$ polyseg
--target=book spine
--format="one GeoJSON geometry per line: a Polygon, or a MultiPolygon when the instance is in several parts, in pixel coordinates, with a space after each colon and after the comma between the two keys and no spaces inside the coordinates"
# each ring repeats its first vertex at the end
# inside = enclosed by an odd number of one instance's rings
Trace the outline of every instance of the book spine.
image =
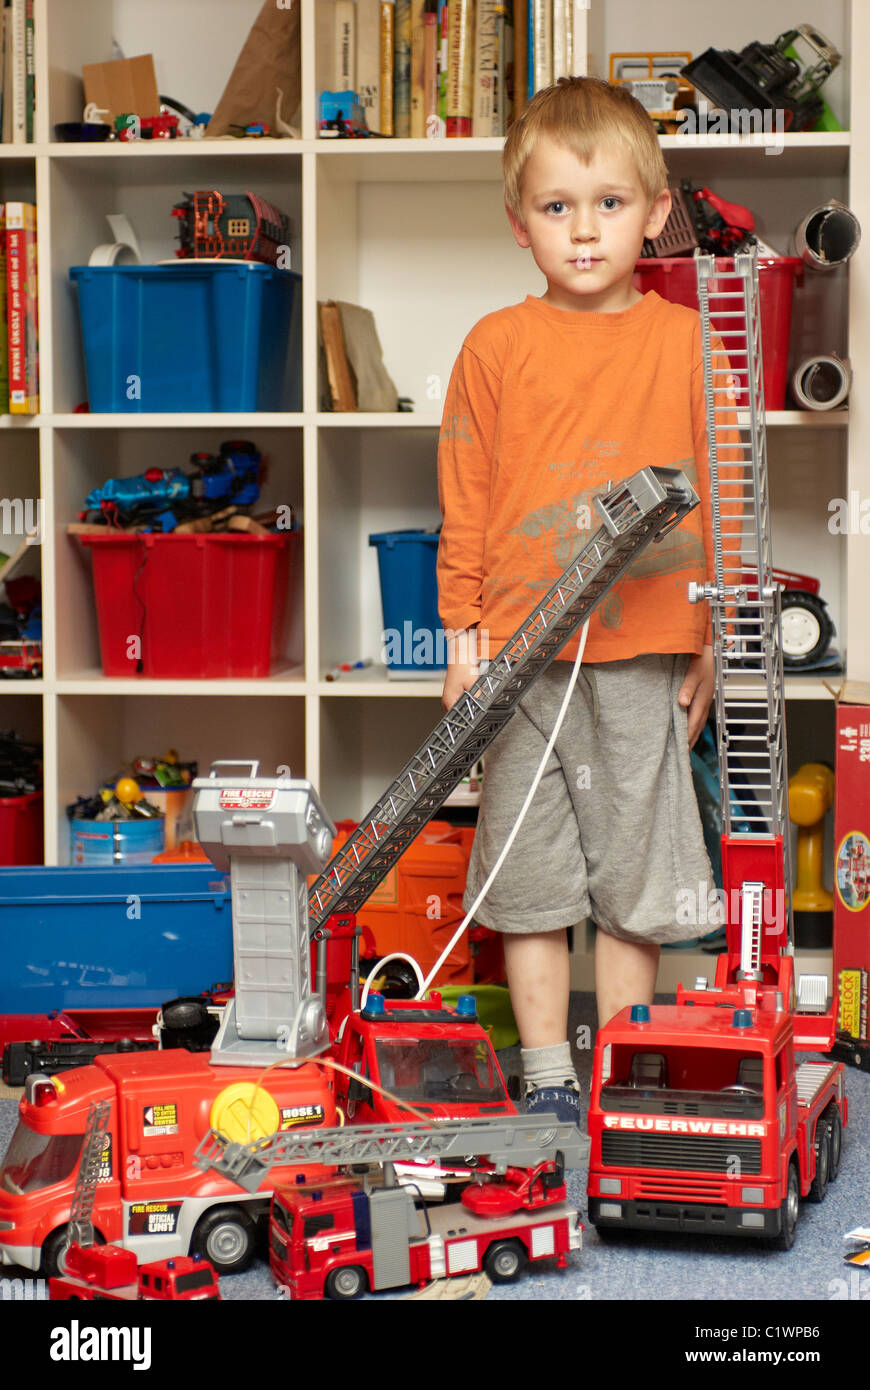
{"type": "Polygon", "coordinates": [[[588,47],[587,24],[589,5],[589,0],[569,0],[569,7],[571,15],[570,23],[572,43],[572,75],[586,76],[588,67],[588,47]]]}
{"type": "Polygon", "coordinates": [[[551,0],[534,0],[534,90],[538,91],[553,84],[553,51],[552,42],[553,32],[551,0]]]}
{"type": "Polygon", "coordinates": [[[9,413],[8,324],[7,295],[6,215],[5,204],[0,203],[0,414],[9,413]]]}
{"type": "Polygon", "coordinates": [[[10,411],[14,413],[25,413],[26,390],[24,340],[25,322],[26,263],[24,251],[24,230],[23,205],[19,203],[8,203],[6,211],[7,307],[8,337],[8,371],[10,411]]]}
{"type": "Polygon", "coordinates": [[[12,0],[12,143],[26,143],[26,0],[12,0]]]}
{"type": "Polygon", "coordinates": [[[356,9],[353,0],[335,0],[334,54],[333,59],[334,84],[333,91],[356,90],[355,49],[356,9]]]}
{"type": "Polygon", "coordinates": [[[412,138],[422,138],[426,135],[425,122],[424,77],[425,49],[425,0],[411,0],[411,64],[410,87],[411,125],[410,133],[412,138]]]}
{"type": "Polygon", "coordinates": [[[26,0],[25,49],[25,62],[26,74],[25,83],[26,105],[26,143],[33,143],[34,137],[35,93],[34,0],[26,0]]]}
{"type": "Polygon", "coordinates": [[[513,0],[513,43],[514,47],[513,66],[513,96],[511,114],[511,119],[515,121],[522,113],[528,100],[527,69],[528,24],[527,0],[513,0]]]}
{"type": "Polygon", "coordinates": [[[473,100],[473,51],[474,47],[473,0],[450,0],[448,59],[449,63],[446,133],[448,138],[458,138],[471,136],[473,127],[472,104],[473,100]]]}
{"type": "Polygon", "coordinates": [[[449,0],[438,0],[438,39],[439,43],[437,64],[438,84],[438,115],[446,131],[447,101],[447,92],[449,68],[449,0]]]}
{"type": "Polygon", "coordinates": [[[497,134],[495,99],[495,88],[497,72],[496,33],[497,9],[502,7],[494,0],[477,0],[475,35],[473,89],[474,96],[473,115],[473,133],[475,137],[490,137],[497,134]]]}
{"type": "Polygon", "coordinates": [[[394,49],[395,43],[395,7],[394,0],[381,0],[380,7],[380,133],[385,136],[394,136],[394,94],[393,79],[395,55],[394,49]]]}
{"type": "Polygon", "coordinates": [[[569,8],[570,0],[552,0],[552,42],[553,62],[552,81],[556,82],[560,77],[569,75],[569,69],[567,59],[567,28],[569,20],[569,8]]]}
{"type": "Polygon", "coordinates": [[[411,54],[411,0],[396,0],[395,13],[394,46],[394,133],[397,138],[410,138],[410,76],[411,54]]]}
{"type": "Polygon", "coordinates": [[[353,89],[363,110],[366,124],[370,131],[381,132],[381,56],[380,29],[380,0],[357,0],[357,10],[355,18],[356,40],[355,62],[356,84],[353,89]]]}
{"type": "Polygon", "coordinates": [[[427,0],[424,16],[424,102],[425,132],[428,137],[438,132],[438,85],[437,62],[438,53],[437,12],[435,0],[427,0]]]}
{"type": "Polygon", "coordinates": [[[26,413],[35,414],[39,411],[38,315],[38,296],[36,207],[25,203],[25,265],[26,269],[25,304],[26,323],[25,330],[25,377],[27,397],[26,413]]]}

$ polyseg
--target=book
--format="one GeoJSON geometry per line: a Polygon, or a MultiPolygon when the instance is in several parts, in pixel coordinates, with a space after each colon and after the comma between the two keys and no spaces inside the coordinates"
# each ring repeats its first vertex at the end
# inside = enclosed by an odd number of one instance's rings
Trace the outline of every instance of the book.
{"type": "Polygon", "coordinates": [[[395,5],[394,0],[380,0],[380,133],[385,136],[392,136],[394,132],[394,91],[393,87],[395,5]]]}
{"type": "Polygon", "coordinates": [[[441,124],[439,128],[442,133],[446,132],[447,100],[447,83],[449,67],[448,37],[449,29],[449,0],[438,0],[437,25],[438,49],[437,60],[438,114],[441,124]]]}
{"type": "Polygon", "coordinates": [[[497,0],[477,0],[476,11],[474,58],[473,133],[474,137],[490,137],[498,134],[496,102],[497,56],[497,10],[503,8],[497,0]]]}
{"type": "Polygon", "coordinates": [[[7,202],[6,208],[7,307],[8,327],[8,361],[10,413],[35,414],[39,411],[36,231],[36,206],[27,203],[7,202]]]}
{"type": "Polygon", "coordinates": [[[396,0],[394,27],[394,133],[397,138],[410,138],[410,80],[411,58],[411,0],[396,0]]]}
{"type": "Polygon", "coordinates": [[[587,31],[589,4],[589,0],[569,0],[569,9],[571,13],[570,29],[572,50],[571,55],[571,75],[583,76],[587,74],[588,55],[588,42],[587,31]]]}
{"type": "Polygon", "coordinates": [[[496,135],[504,137],[510,124],[513,99],[514,28],[512,7],[509,3],[496,3],[496,77],[494,101],[496,116],[496,135]]]}
{"type": "Polygon", "coordinates": [[[528,65],[527,60],[528,38],[528,0],[513,0],[513,34],[514,50],[513,73],[513,96],[511,112],[512,120],[517,119],[522,113],[528,101],[528,65]]]}
{"type": "Polygon", "coordinates": [[[448,65],[448,78],[446,132],[448,138],[467,137],[472,135],[473,119],[474,0],[449,0],[448,65]]]}
{"type": "Polygon", "coordinates": [[[560,77],[570,75],[568,63],[568,30],[572,17],[570,12],[571,0],[552,0],[552,83],[557,82],[560,77]]]}
{"type": "Polygon", "coordinates": [[[334,411],[353,411],[357,410],[355,389],[346,352],[339,308],[334,301],[318,302],[318,321],[324,354],[330,398],[334,411]]]}
{"type": "Polygon", "coordinates": [[[34,143],[35,91],[34,5],[34,0],[26,0],[25,39],[25,95],[26,117],[26,143],[34,143]]]}
{"type": "Polygon", "coordinates": [[[356,27],[356,84],[355,89],[369,130],[383,134],[381,119],[381,77],[380,0],[357,0],[356,27]]]}
{"type": "Polygon", "coordinates": [[[424,74],[425,58],[425,0],[411,0],[411,47],[410,70],[410,138],[422,138],[426,135],[425,118],[424,74]]]}
{"type": "Polygon", "coordinates": [[[533,60],[533,91],[536,92],[551,85],[553,80],[553,23],[552,0],[529,0],[530,12],[534,26],[534,44],[531,56],[533,60]]]}
{"type": "Polygon", "coordinates": [[[356,38],[356,7],[353,0],[334,0],[334,18],[332,36],[333,64],[333,84],[330,90],[339,91],[350,90],[355,92],[357,78],[355,64],[356,38]]]}
{"type": "Polygon", "coordinates": [[[9,413],[8,336],[6,250],[6,213],[5,204],[0,203],[0,414],[9,413]]]}
{"type": "Polygon", "coordinates": [[[423,81],[424,126],[427,137],[438,131],[438,78],[437,65],[438,59],[437,0],[426,0],[426,7],[424,13],[424,58],[423,81]]]}
{"type": "Polygon", "coordinates": [[[11,62],[11,98],[12,142],[18,144],[26,142],[26,0],[11,0],[12,45],[11,62]]]}

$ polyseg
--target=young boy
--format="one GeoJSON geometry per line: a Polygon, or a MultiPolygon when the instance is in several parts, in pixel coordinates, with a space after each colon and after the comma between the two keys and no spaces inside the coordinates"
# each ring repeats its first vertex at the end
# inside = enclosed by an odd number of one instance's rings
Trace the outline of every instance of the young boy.
{"type": "MultiPolygon", "coordinates": [[[[579,1118],[579,1088],[567,1036],[569,981],[568,927],[590,916],[596,924],[595,975],[599,1025],[629,1004],[653,1000],[660,944],[697,935],[697,927],[677,920],[681,892],[706,893],[712,880],[691,777],[689,751],[706,721],[713,691],[713,660],[708,606],[687,603],[687,583],[711,576],[713,551],[699,314],[633,288],[632,275],[645,238],[659,235],[671,209],[666,170],[650,117],[626,91],[595,79],[570,78],[538,93],[511,129],[504,150],[506,212],[517,243],[530,251],[547,281],[546,293],[486,316],[468,333],[450,379],[439,445],[439,488],[443,519],[438,561],[439,607],[444,628],[453,630],[442,702],[447,710],[480,674],[474,656],[494,655],[597,527],[593,496],[648,464],[681,468],[698,491],[702,504],[659,544],[647,549],[591,619],[583,665],[558,741],[522,828],[476,918],[503,933],[508,984],[521,1039],[527,1110],[555,1110],[563,1120],[579,1118]]],[[[464,903],[470,907],[513,826],[555,722],[577,649],[576,639],[538,680],[487,754],[483,796],[464,903]]]]}

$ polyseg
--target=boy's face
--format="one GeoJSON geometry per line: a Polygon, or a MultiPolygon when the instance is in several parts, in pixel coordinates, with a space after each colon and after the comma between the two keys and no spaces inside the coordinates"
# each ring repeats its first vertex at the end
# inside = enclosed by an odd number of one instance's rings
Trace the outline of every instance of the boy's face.
{"type": "Polygon", "coordinates": [[[642,297],[632,286],[632,276],[644,239],[660,234],[671,208],[670,194],[665,190],[650,207],[629,151],[615,145],[598,151],[588,166],[570,149],[542,136],[525,165],[522,177],[521,218],[507,212],[518,245],[531,249],[536,263],[549,283],[542,300],[562,310],[616,312],[630,307],[642,297]]]}

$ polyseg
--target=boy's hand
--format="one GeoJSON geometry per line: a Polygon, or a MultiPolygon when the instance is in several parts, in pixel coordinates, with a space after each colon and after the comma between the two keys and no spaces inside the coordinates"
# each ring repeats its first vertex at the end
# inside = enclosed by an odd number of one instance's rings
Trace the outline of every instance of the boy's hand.
{"type": "Polygon", "coordinates": [[[479,655],[477,648],[477,632],[475,627],[449,635],[447,643],[447,657],[448,667],[442,694],[442,705],[445,711],[449,711],[464,691],[470,689],[480,675],[479,655]]]}
{"type": "Polygon", "coordinates": [[[714,662],[712,645],[706,645],[701,656],[691,656],[686,675],[678,695],[679,704],[688,710],[688,736],[689,748],[693,747],[706,723],[714,692],[714,662]]]}

